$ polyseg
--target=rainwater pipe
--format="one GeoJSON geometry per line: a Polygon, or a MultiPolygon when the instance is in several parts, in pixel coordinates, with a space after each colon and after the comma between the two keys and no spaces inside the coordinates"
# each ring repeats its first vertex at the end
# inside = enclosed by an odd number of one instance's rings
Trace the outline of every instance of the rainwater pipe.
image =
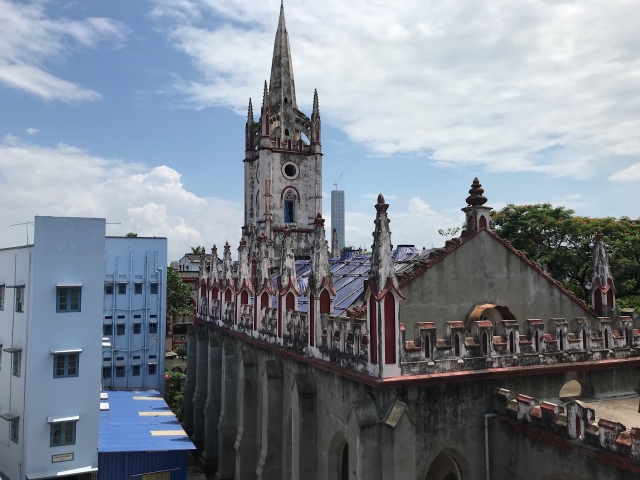
{"type": "Polygon", "coordinates": [[[484,425],[485,447],[485,479],[490,480],[490,470],[489,447],[489,424],[488,419],[497,417],[497,413],[489,413],[484,415],[484,425]]]}

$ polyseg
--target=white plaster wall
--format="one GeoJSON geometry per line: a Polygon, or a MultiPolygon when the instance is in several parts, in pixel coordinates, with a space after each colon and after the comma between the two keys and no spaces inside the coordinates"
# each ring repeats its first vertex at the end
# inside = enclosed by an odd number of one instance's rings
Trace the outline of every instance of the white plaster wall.
{"type": "Polygon", "coordinates": [[[105,244],[106,251],[104,282],[115,281],[113,295],[104,295],[104,307],[103,316],[113,316],[113,335],[110,337],[112,348],[103,350],[103,358],[112,358],[112,378],[104,380],[104,386],[119,389],[151,389],[164,390],[164,362],[166,327],[166,286],[167,238],[129,237],[107,237],[105,244]],[[125,378],[119,378],[115,376],[116,357],[125,356],[125,378]],[[140,356],[141,369],[140,376],[132,376],[133,356],[140,356]],[[156,355],[157,367],[155,375],[148,375],[149,355],[156,355]],[[118,294],[118,281],[127,283],[127,294],[118,294]],[[157,334],[149,334],[149,325],[151,320],[157,320],[157,334]],[[125,322],[125,335],[116,335],[118,322],[125,322]],[[150,283],[159,282],[158,294],[150,294],[150,283]],[[142,283],[142,294],[135,294],[135,283],[142,283]],[[134,334],[134,323],[141,323],[141,334],[134,334]],[[150,318],[154,314],[158,318],[150,318]],[[124,315],[124,319],[117,318],[124,315]]]}
{"type": "Polygon", "coordinates": [[[55,472],[86,467],[97,467],[97,456],[99,417],[101,320],[102,310],[105,241],[105,219],[36,217],[33,262],[32,287],[29,292],[29,320],[27,348],[23,358],[23,370],[27,371],[26,410],[24,440],[27,441],[23,474],[34,477],[43,472],[55,472]],[[50,447],[50,427],[46,418],[79,415],[81,419],[76,423],[76,445],[50,447]],[[79,377],[53,379],[53,357],[50,350],[83,348],[79,358],[79,377]],[[56,313],[56,284],[82,284],[81,312],[56,313]],[[52,464],[51,455],[74,452],[74,461],[52,464]]]}
{"type": "Polygon", "coordinates": [[[22,461],[24,436],[24,389],[27,376],[25,372],[25,358],[27,323],[27,317],[30,313],[30,303],[25,304],[23,313],[15,312],[15,289],[6,287],[16,285],[25,285],[25,302],[28,298],[28,293],[30,289],[29,279],[30,259],[34,248],[20,247],[0,250],[0,285],[5,285],[5,298],[4,309],[0,311],[0,342],[2,349],[13,347],[23,348],[22,368],[20,377],[12,376],[12,354],[0,350],[0,413],[11,413],[20,415],[20,421],[19,444],[10,441],[10,425],[8,421],[0,419],[0,470],[11,479],[18,479],[21,470],[19,465],[22,461]]]}

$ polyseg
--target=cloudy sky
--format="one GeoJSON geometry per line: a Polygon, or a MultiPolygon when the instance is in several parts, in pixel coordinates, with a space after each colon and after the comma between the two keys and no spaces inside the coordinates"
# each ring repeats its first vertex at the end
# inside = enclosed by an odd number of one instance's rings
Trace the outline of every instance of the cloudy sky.
{"type": "MultiPolygon", "coordinates": [[[[285,3],[299,107],[309,113],[314,88],[318,88],[323,125],[325,217],[330,211],[330,189],[342,172],[339,188],[346,190],[347,244],[369,247],[371,243],[375,196],[382,191],[389,202],[393,242],[429,246],[443,243],[436,230],[462,224],[460,211],[474,175],[480,178],[491,206],[500,207],[508,203],[552,202],[591,216],[640,216],[640,37],[637,33],[640,3],[627,1],[487,0],[483,2],[404,0],[289,0],[285,3]]],[[[244,125],[249,97],[259,106],[264,79],[268,79],[279,0],[143,0],[135,2],[21,1],[0,0],[0,185],[0,247],[25,243],[25,227],[7,227],[43,215],[106,216],[110,235],[130,232],[169,237],[171,258],[177,259],[190,246],[238,242],[242,217],[244,125]]]]}

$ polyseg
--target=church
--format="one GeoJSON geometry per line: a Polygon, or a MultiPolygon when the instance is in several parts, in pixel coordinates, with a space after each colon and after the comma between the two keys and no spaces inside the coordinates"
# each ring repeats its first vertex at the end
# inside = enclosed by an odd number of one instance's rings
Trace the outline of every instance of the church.
{"type": "Polygon", "coordinates": [[[601,234],[594,239],[593,310],[491,229],[488,201],[477,177],[463,206],[467,228],[441,248],[425,249],[393,244],[389,206],[381,193],[371,211],[375,219],[371,254],[348,250],[340,256],[329,254],[321,207],[322,177],[321,126],[317,92],[310,118],[297,109],[292,63],[284,12],[281,6],[269,84],[265,84],[259,121],[255,122],[251,101],[246,125],[245,172],[245,218],[236,263],[227,243],[219,260],[217,246],[201,257],[197,286],[197,316],[187,335],[187,380],[185,385],[183,426],[199,450],[202,466],[220,479],[300,479],[323,480],[386,479],[452,480],[511,479],[553,480],[630,479],[640,474],[640,420],[637,412],[640,372],[640,318],[637,312],[619,312],[615,306],[615,287],[601,234]]]}

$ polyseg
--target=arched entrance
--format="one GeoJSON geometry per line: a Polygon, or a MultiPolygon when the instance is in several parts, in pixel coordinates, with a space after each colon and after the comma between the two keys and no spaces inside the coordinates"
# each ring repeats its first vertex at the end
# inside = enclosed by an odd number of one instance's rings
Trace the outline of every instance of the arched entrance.
{"type": "Polygon", "coordinates": [[[563,401],[570,401],[574,399],[588,397],[592,396],[592,387],[586,382],[573,379],[566,382],[562,387],[559,393],[558,397],[563,401]]]}
{"type": "Polygon", "coordinates": [[[455,461],[451,456],[444,452],[442,452],[432,462],[426,476],[426,480],[462,480],[460,469],[455,461]]]}
{"type": "Polygon", "coordinates": [[[328,453],[328,480],[349,480],[349,446],[343,433],[338,431],[334,436],[331,442],[328,453]]]}

